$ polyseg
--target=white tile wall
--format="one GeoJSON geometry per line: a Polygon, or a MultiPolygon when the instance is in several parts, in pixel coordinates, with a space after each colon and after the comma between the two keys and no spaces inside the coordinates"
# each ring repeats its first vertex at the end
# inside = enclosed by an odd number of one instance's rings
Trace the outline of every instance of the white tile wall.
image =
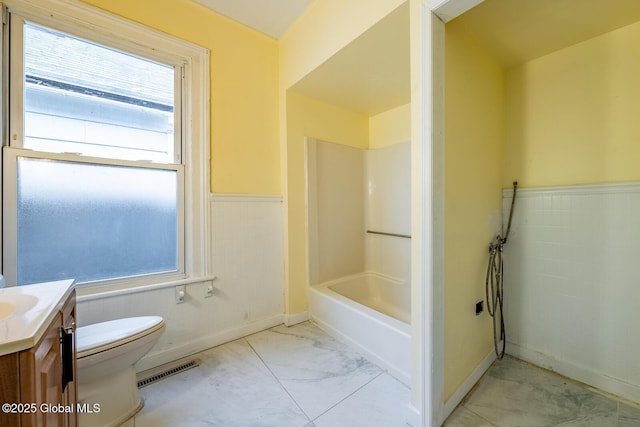
{"type": "Polygon", "coordinates": [[[153,314],[163,316],[166,322],[166,330],[156,346],[136,367],[140,371],[282,323],[284,307],[283,266],[283,222],[282,201],[280,196],[252,196],[212,195],[210,199],[211,224],[212,272],[216,277],[214,297],[204,298],[204,286],[200,283],[186,285],[187,298],[183,304],[174,304],[174,287],[97,299],[78,300],[78,322],[80,326],[92,323],[123,317],[153,314]]]}
{"type": "Polygon", "coordinates": [[[213,272],[217,277],[216,286],[221,292],[220,296],[235,301],[241,302],[244,308],[240,314],[237,305],[225,318],[225,325],[231,327],[239,323],[257,321],[278,314],[282,314],[284,310],[283,247],[283,228],[282,201],[280,197],[240,196],[228,196],[218,195],[213,197],[212,210],[212,242],[213,272]]]}
{"type": "MultiPolygon", "coordinates": [[[[640,184],[621,184],[520,190],[517,194],[511,235],[505,249],[505,305],[506,327],[510,353],[618,395],[640,402],[640,281],[640,184]]],[[[512,191],[505,191],[503,215],[506,223],[512,191]]]]}

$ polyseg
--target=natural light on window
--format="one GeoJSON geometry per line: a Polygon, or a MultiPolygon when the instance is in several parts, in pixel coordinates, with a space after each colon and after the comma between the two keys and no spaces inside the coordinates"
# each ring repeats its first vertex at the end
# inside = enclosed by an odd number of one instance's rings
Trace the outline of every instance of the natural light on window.
{"type": "Polygon", "coordinates": [[[68,278],[83,282],[161,272],[177,270],[177,217],[178,179],[176,170],[152,169],[64,162],[19,157],[17,174],[18,234],[18,283],[25,284],[68,278]]]}
{"type": "Polygon", "coordinates": [[[77,153],[83,155],[131,160],[146,160],[165,163],[174,163],[174,68],[99,45],[27,22],[24,26],[24,80],[25,84],[24,125],[25,135],[22,147],[41,151],[77,153]]]}

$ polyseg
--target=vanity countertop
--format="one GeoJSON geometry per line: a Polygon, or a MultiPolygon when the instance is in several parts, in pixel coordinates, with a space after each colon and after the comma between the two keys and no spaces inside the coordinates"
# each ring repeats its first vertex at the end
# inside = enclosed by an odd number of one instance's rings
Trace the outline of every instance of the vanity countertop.
{"type": "Polygon", "coordinates": [[[30,348],[36,345],[51,322],[59,312],[63,305],[74,289],[74,280],[62,280],[51,282],[4,288],[0,289],[0,356],[16,352],[30,348]]]}

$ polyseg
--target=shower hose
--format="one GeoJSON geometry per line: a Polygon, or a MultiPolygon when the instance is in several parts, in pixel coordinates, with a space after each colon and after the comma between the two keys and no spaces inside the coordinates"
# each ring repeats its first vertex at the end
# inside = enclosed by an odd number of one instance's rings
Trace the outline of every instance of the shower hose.
{"type": "Polygon", "coordinates": [[[506,343],[505,324],[504,322],[503,309],[504,298],[503,293],[503,274],[504,270],[503,259],[503,247],[506,243],[509,235],[511,226],[513,211],[518,183],[514,180],[513,185],[513,196],[511,202],[507,228],[504,237],[498,234],[495,239],[489,246],[489,259],[485,284],[487,307],[489,314],[493,320],[493,327],[494,349],[498,359],[502,359],[504,355],[506,343]]]}

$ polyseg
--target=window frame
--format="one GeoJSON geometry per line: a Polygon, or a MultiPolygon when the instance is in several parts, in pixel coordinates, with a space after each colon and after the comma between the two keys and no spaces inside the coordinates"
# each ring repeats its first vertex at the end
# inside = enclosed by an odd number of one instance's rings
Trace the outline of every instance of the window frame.
{"type": "MultiPolygon", "coordinates": [[[[208,187],[209,181],[209,51],[203,48],[79,2],[62,0],[41,0],[38,5],[22,0],[4,1],[2,41],[2,116],[3,154],[2,171],[4,192],[1,209],[3,228],[0,234],[3,243],[0,255],[3,261],[2,272],[11,272],[11,267],[3,264],[13,262],[14,280],[17,266],[14,254],[6,253],[8,238],[18,233],[15,227],[17,217],[15,192],[16,178],[3,180],[5,173],[11,171],[9,162],[15,162],[16,156],[46,158],[75,162],[109,164],[153,168],[176,169],[182,177],[182,188],[179,192],[178,271],[87,282],[79,286],[91,293],[109,290],[187,281],[210,280],[208,231],[209,223],[208,187]],[[135,162],[115,159],[97,158],[66,153],[46,153],[20,148],[24,132],[24,71],[22,45],[19,53],[10,50],[11,38],[22,40],[23,24],[27,21],[122,51],[175,67],[175,94],[174,105],[174,163],[135,162]],[[10,76],[20,76],[12,81],[10,76]]],[[[10,273],[6,280],[9,286],[15,285],[10,273]]]]}

